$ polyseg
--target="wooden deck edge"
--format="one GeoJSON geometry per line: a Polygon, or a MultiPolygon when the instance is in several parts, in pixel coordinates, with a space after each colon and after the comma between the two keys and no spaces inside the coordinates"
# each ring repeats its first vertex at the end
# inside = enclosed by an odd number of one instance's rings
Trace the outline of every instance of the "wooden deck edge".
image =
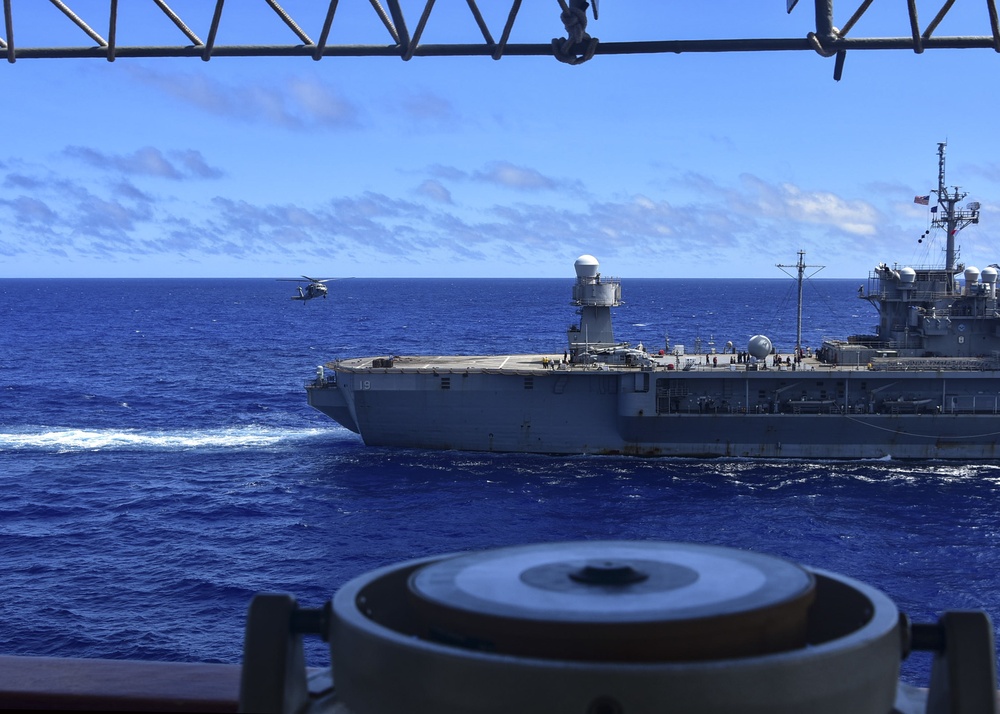
{"type": "Polygon", "coordinates": [[[103,711],[232,712],[238,711],[240,666],[227,664],[159,662],[144,661],[11,656],[0,656],[0,709],[103,711]]]}

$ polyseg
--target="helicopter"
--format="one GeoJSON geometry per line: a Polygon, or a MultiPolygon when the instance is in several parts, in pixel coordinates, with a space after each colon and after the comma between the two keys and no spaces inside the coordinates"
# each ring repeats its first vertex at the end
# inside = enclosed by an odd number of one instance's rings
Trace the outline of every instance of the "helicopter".
{"type": "Polygon", "coordinates": [[[314,298],[327,297],[328,287],[324,284],[337,278],[318,279],[303,275],[301,278],[287,279],[278,279],[281,281],[288,281],[303,282],[307,283],[304,289],[302,285],[298,285],[298,295],[291,298],[291,299],[305,302],[314,298]]]}

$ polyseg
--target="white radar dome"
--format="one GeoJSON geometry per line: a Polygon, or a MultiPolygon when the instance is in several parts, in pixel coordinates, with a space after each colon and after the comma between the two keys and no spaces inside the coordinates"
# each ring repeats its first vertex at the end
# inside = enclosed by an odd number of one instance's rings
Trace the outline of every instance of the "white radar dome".
{"type": "Polygon", "coordinates": [[[980,272],[978,268],[974,266],[970,266],[965,269],[964,274],[966,282],[969,285],[975,284],[979,280],[980,272]]]}
{"type": "Polygon", "coordinates": [[[599,262],[594,256],[586,254],[579,257],[575,262],[575,268],[577,276],[581,278],[592,278],[597,276],[599,271],[599,262]]]}
{"type": "Polygon", "coordinates": [[[899,272],[901,282],[906,284],[910,284],[915,283],[916,277],[916,272],[913,268],[909,267],[903,267],[899,272]]]}
{"type": "Polygon", "coordinates": [[[768,337],[761,335],[756,335],[751,337],[748,343],[748,352],[754,357],[758,359],[763,359],[772,352],[773,348],[772,343],[768,337]]]}
{"type": "Polygon", "coordinates": [[[998,276],[998,270],[991,266],[983,269],[981,274],[982,282],[989,284],[993,284],[997,282],[998,276]]]}

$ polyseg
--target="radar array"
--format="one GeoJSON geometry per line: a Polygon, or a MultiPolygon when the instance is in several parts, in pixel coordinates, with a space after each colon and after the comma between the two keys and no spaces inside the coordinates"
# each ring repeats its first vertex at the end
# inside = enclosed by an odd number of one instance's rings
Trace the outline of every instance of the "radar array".
{"type": "MultiPolygon", "coordinates": [[[[809,51],[834,59],[834,79],[841,79],[847,51],[909,50],[918,54],[930,49],[990,49],[1000,53],[1000,36],[996,0],[986,0],[982,13],[985,34],[943,36],[935,33],[958,0],[946,0],[928,24],[921,26],[915,0],[906,0],[905,12],[899,7],[900,35],[893,37],[847,37],[874,1],[863,0],[846,21],[835,26],[834,0],[814,0],[815,28],[802,37],[631,40],[627,38],[598,40],[587,32],[588,18],[598,19],[598,0],[512,0],[505,14],[490,27],[475,0],[466,0],[475,42],[423,43],[424,30],[433,26],[438,15],[456,15],[455,5],[435,13],[435,0],[408,3],[405,13],[400,0],[369,0],[370,10],[384,33],[384,42],[330,42],[334,29],[338,29],[338,0],[309,4],[313,27],[303,19],[297,20],[275,0],[253,0],[269,7],[283,40],[264,43],[219,44],[217,39],[228,23],[236,26],[252,0],[225,5],[225,0],[197,3],[185,19],[164,0],[110,0],[97,11],[88,3],[89,17],[71,7],[72,0],[48,0],[66,21],[73,24],[90,40],[82,43],[19,44],[18,7],[25,7],[22,0],[3,0],[4,33],[0,38],[0,53],[12,64],[21,59],[50,58],[102,58],[112,62],[119,58],[154,57],[195,57],[208,61],[215,57],[254,56],[309,57],[316,61],[329,57],[397,56],[403,59],[440,56],[485,56],[496,60],[510,56],[551,56],[568,64],[578,64],[603,55],[685,53],[809,51]],[[125,44],[118,39],[129,35],[128,21],[137,17],[136,8],[154,6],[173,24],[172,39],[165,44],[125,44]],[[528,42],[510,42],[514,32],[528,42]],[[564,37],[552,38],[552,32],[566,32],[564,37]],[[552,8],[545,12],[543,2],[552,8]]],[[[709,0],[697,4],[680,2],[677,16],[688,15],[706,23],[704,35],[711,36],[712,26],[726,15],[724,7],[713,14],[709,0]]],[[[640,17],[650,8],[649,3],[615,2],[607,11],[636,15],[635,20],[615,26],[649,29],[640,17]]],[[[786,0],[785,11],[791,14],[799,0],[786,0]]],[[[500,2],[491,0],[487,9],[495,13],[500,2]]],[[[43,0],[25,0],[37,9],[43,0]]]]}

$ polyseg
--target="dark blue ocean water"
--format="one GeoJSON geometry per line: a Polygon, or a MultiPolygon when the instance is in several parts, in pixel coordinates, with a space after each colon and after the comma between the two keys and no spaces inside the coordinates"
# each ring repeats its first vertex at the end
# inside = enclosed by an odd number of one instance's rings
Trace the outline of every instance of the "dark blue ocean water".
{"type": "MultiPolygon", "coordinates": [[[[585,539],[653,539],[698,542],[752,549],[848,575],[881,589],[916,621],[932,621],[945,609],[981,608],[1000,618],[1000,526],[997,519],[1000,464],[864,462],[774,462],[531,456],[369,449],[354,435],[307,407],[303,386],[318,365],[341,355],[563,350],[566,327],[574,320],[570,278],[563,280],[346,280],[332,284],[331,298],[303,304],[289,300],[289,284],[266,280],[0,280],[0,654],[240,662],[246,604],[257,591],[290,591],[306,607],[322,604],[346,581],[373,568],[420,556],[532,542],[585,539]]],[[[782,280],[625,280],[625,305],[615,311],[617,336],[658,350],[668,332],[672,345],[744,344],[753,333],[768,334],[781,351],[794,345],[795,284],[782,280]]],[[[823,337],[869,332],[877,317],[857,296],[857,281],[815,280],[805,285],[804,344],[817,347],[823,337]]],[[[925,684],[927,655],[920,653],[903,668],[908,680],[925,684]]],[[[318,642],[309,648],[310,665],[327,664],[318,642]]]]}

